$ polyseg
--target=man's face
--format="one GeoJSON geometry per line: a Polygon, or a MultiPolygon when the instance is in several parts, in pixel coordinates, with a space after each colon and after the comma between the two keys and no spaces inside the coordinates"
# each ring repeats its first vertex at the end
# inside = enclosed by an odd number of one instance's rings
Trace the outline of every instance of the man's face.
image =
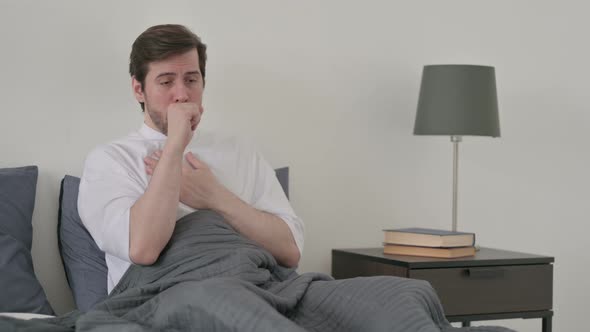
{"type": "Polygon", "coordinates": [[[144,86],[142,87],[140,82],[133,78],[132,83],[135,96],[138,102],[143,102],[145,106],[145,113],[144,118],[147,125],[167,135],[167,114],[169,105],[175,103],[193,103],[202,106],[203,84],[202,76],[199,67],[199,58],[197,50],[193,50],[158,61],[149,64],[144,86]]]}

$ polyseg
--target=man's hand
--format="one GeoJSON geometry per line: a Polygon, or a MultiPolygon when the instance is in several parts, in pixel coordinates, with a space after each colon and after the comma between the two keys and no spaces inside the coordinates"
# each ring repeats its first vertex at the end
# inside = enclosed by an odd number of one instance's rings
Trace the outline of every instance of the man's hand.
{"type": "MultiPolygon", "coordinates": [[[[206,164],[196,158],[190,151],[184,156],[181,175],[180,201],[189,206],[196,209],[210,209],[220,214],[237,232],[258,243],[272,254],[282,266],[296,267],[300,258],[300,253],[292,233],[287,224],[277,216],[270,213],[258,210],[242,200],[218,182],[214,175],[206,164]]],[[[144,159],[147,174],[153,175],[163,151],[157,151],[144,159]]]]}
{"type": "MultiPolygon", "coordinates": [[[[196,209],[213,209],[217,207],[222,199],[222,195],[227,190],[217,180],[212,172],[206,164],[195,157],[192,152],[188,152],[185,156],[182,167],[182,179],[180,195],[180,201],[186,205],[196,209]]],[[[152,175],[157,166],[158,161],[162,154],[161,149],[153,153],[149,156],[144,158],[144,162],[147,174],[152,175]]]]}
{"type": "Polygon", "coordinates": [[[173,103],[168,106],[167,115],[167,133],[169,142],[177,144],[184,148],[186,147],[192,138],[194,130],[196,129],[200,121],[203,110],[203,107],[194,103],[173,103]]]}
{"type": "Polygon", "coordinates": [[[202,107],[194,103],[176,103],[168,106],[167,112],[166,129],[167,140],[158,161],[159,167],[152,176],[145,192],[133,205],[130,210],[129,257],[134,264],[150,265],[157,260],[161,252],[170,239],[175,226],[178,205],[182,183],[182,166],[184,158],[183,152],[190,141],[201,117],[202,107]]]}

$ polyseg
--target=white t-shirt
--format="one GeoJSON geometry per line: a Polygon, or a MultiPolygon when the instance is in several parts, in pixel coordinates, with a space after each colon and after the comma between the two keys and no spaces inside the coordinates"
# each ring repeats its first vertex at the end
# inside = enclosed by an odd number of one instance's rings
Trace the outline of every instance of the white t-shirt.
{"type": "MultiPolygon", "coordinates": [[[[150,178],[146,173],[143,158],[158,150],[163,149],[167,136],[143,124],[139,131],[134,132],[123,138],[95,148],[87,157],[81,179],[78,200],[78,210],[82,221],[100,249],[105,252],[105,258],[108,269],[108,292],[110,293],[131,264],[129,256],[129,222],[130,208],[146,191],[150,178]]],[[[304,241],[304,225],[302,220],[296,216],[277,179],[273,167],[250,145],[239,141],[233,137],[225,137],[197,130],[185,153],[190,151],[199,159],[207,164],[219,182],[245,202],[259,210],[274,214],[283,220],[288,226],[292,233],[298,248],[302,252],[304,241]]],[[[177,213],[177,220],[195,210],[179,202],[177,213]]]]}

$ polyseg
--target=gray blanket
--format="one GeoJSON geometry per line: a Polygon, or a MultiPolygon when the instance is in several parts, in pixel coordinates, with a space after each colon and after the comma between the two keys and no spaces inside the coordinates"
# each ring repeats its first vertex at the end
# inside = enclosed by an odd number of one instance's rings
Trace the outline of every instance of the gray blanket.
{"type": "Polygon", "coordinates": [[[246,331],[491,331],[510,331],[502,328],[486,328],[482,327],[454,328],[446,321],[442,308],[434,291],[427,282],[395,277],[378,277],[335,280],[326,275],[313,273],[299,274],[278,265],[270,253],[240,235],[224,222],[220,216],[210,211],[199,211],[185,217],[178,222],[171,241],[153,266],[131,266],[107,299],[85,313],[75,311],[60,317],[41,320],[22,321],[0,317],[0,331],[246,331]]]}

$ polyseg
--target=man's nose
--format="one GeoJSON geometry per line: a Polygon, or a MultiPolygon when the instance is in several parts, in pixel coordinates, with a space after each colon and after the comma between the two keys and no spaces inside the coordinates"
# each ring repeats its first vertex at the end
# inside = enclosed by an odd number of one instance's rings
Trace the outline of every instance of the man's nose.
{"type": "Polygon", "coordinates": [[[177,85],[173,92],[174,94],[174,101],[177,103],[183,103],[188,102],[189,98],[188,92],[186,87],[182,85],[177,85]]]}

